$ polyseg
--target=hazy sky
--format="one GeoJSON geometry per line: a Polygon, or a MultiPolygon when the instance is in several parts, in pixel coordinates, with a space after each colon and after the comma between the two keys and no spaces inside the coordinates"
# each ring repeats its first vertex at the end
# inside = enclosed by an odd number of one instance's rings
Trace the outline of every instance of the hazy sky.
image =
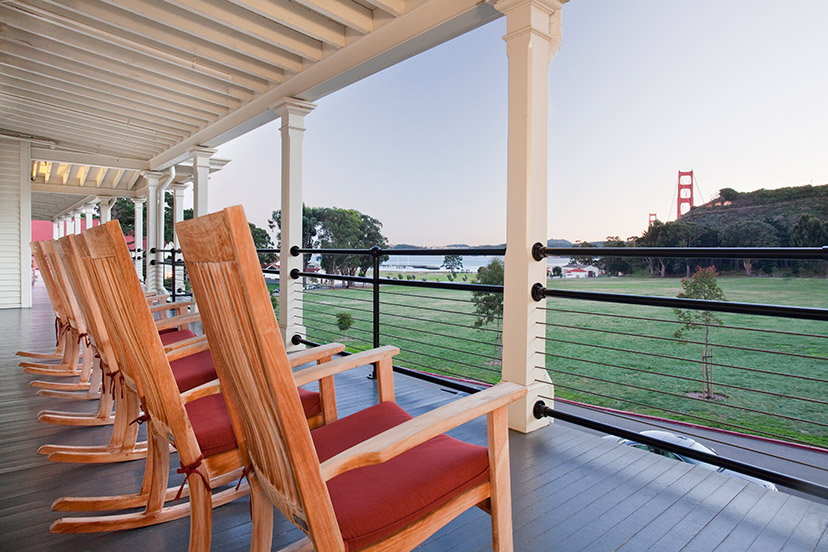
{"type": "MultiPolygon", "coordinates": [[[[597,241],[609,235],[641,235],[652,211],[663,221],[675,218],[674,194],[678,170],[693,170],[705,201],[727,186],[742,191],[828,182],[828,0],[694,0],[573,0],[563,8],[563,46],[550,67],[549,237],[597,241]]],[[[505,243],[507,62],[504,40],[505,22],[503,18],[324,98],[306,119],[303,198],[307,205],[353,208],[382,220],[389,242],[428,245],[505,243]]],[[[264,227],[272,210],[279,208],[279,120],[222,146],[217,155],[233,161],[210,179],[210,211],[242,202],[252,222],[264,227]]]]}

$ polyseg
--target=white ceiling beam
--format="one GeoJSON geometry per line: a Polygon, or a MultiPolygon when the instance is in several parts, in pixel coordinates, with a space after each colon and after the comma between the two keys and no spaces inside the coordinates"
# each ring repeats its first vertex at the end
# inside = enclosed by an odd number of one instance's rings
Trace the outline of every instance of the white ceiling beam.
{"type": "Polygon", "coordinates": [[[120,108],[116,110],[116,106],[103,104],[99,101],[82,103],[85,99],[81,96],[53,89],[44,91],[42,87],[8,76],[0,84],[0,94],[25,98],[57,110],[64,110],[81,115],[88,115],[103,120],[110,120],[129,128],[153,129],[165,133],[174,138],[181,139],[199,128],[189,125],[183,128],[172,124],[159,117],[154,117],[138,110],[120,108]]]}
{"type": "Polygon", "coordinates": [[[141,172],[135,171],[129,177],[125,183],[124,189],[129,190],[134,190],[138,181],[141,176],[141,172]]]}
{"type": "Polygon", "coordinates": [[[30,186],[33,192],[60,194],[84,195],[91,198],[76,205],[82,205],[87,202],[92,200],[95,196],[106,197],[137,197],[137,194],[131,190],[113,190],[104,188],[98,189],[92,189],[87,186],[65,186],[39,183],[35,182],[30,186]]]}
{"type": "Polygon", "coordinates": [[[232,82],[246,83],[253,88],[260,87],[262,82],[281,82],[284,78],[284,71],[276,67],[218,46],[207,40],[182,34],[180,31],[156,24],[144,18],[116,8],[83,0],[27,0],[28,9],[35,10],[46,19],[68,27],[82,30],[86,29],[101,39],[115,43],[132,50],[153,56],[159,56],[172,63],[224,79],[233,78],[232,82]]]}
{"type": "Polygon", "coordinates": [[[361,34],[366,34],[372,31],[374,27],[373,22],[373,11],[351,0],[294,0],[294,2],[323,15],[361,34]]]}
{"type": "Polygon", "coordinates": [[[301,70],[301,62],[297,56],[273,47],[224,25],[220,25],[186,11],[156,0],[131,0],[127,2],[119,2],[112,0],[102,0],[111,4],[153,21],[157,26],[168,26],[179,32],[208,40],[229,49],[293,72],[301,70]]]}
{"type": "Polygon", "coordinates": [[[342,25],[311,11],[288,0],[229,0],[237,5],[316,39],[337,49],[345,47],[345,27],[342,25]]]}
{"type": "Polygon", "coordinates": [[[220,25],[228,25],[243,33],[259,40],[276,48],[282,49],[302,58],[313,61],[317,61],[322,58],[322,47],[321,42],[306,35],[272,21],[260,15],[234,5],[222,0],[167,0],[171,3],[220,25]]]}
{"type": "Polygon", "coordinates": [[[383,11],[396,17],[405,14],[405,0],[365,0],[366,2],[383,11]]]}
{"type": "Polygon", "coordinates": [[[66,171],[64,177],[62,184],[65,185],[69,184],[70,182],[80,184],[78,176],[80,174],[81,168],[80,166],[73,164],[69,164],[69,170],[66,171]]]}
{"type": "Polygon", "coordinates": [[[12,76],[39,86],[48,87],[50,95],[71,85],[71,89],[91,103],[102,101],[119,107],[119,111],[127,105],[172,121],[199,128],[203,128],[210,121],[215,119],[215,115],[195,108],[166,101],[161,97],[138,93],[133,90],[114,84],[85,78],[73,73],[21,58],[9,56],[0,53],[0,75],[12,76]],[[20,66],[13,66],[16,62],[20,66]]]}
{"type": "Polygon", "coordinates": [[[0,15],[9,28],[2,30],[7,39],[22,41],[30,45],[66,56],[70,56],[75,60],[96,65],[103,69],[129,74],[137,78],[171,78],[189,86],[198,87],[241,100],[250,100],[253,95],[252,87],[261,92],[267,88],[266,83],[258,79],[245,78],[242,74],[232,75],[216,71],[212,76],[201,73],[193,68],[191,63],[172,63],[168,60],[127,49],[111,40],[102,40],[87,29],[84,34],[51,21],[47,21],[6,7],[0,2],[0,15]],[[30,35],[49,38],[33,41],[30,35]],[[106,56],[98,53],[106,51],[106,56]]]}
{"type": "Polygon", "coordinates": [[[140,159],[111,157],[102,155],[93,155],[68,152],[46,148],[31,147],[31,158],[40,161],[48,161],[90,166],[99,167],[111,167],[139,171],[150,170],[148,161],[140,159]]]}
{"type": "Polygon", "coordinates": [[[38,107],[28,105],[13,98],[5,97],[4,105],[5,109],[4,115],[10,118],[32,117],[32,124],[41,128],[52,129],[48,131],[53,135],[59,135],[61,131],[71,134],[76,133],[80,136],[85,136],[93,139],[97,137],[103,140],[120,140],[129,139],[132,144],[143,148],[147,151],[159,150],[174,144],[175,140],[167,139],[158,136],[154,137],[134,129],[130,134],[129,129],[120,129],[109,125],[103,126],[87,119],[76,117],[66,113],[60,114],[38,107]]]}
{"type": "Polygon", "coordinates": [[[46,183],[50,183],[52,173],[54,166],[55,168],[55,163],[49,162],[45,163],[44,180],[46,183]]]}
{"type": "MultiPolygon", "coordinates": [[[[99,167],[97,173],[96,177],[94,179],[94,186],[97,188],[101,188],[103,183],[107,178],[110,173],[116,169],[112,169],[104,167],[99,167]]],[[[110,185],[109,188],[113,188],[110,185]]]]}
{"type": "Polygon", "coordinates": [[[143,101],[150,101],[153,97],[173,103],[194,114],[204,116],[209,120],[225,115],[231,111],[228,106],[184,93],[162,86],[153,85],[143,81],[108,72],[102,72],[91,66],[87,65],[24,45],[7,41],[0,38],[0,62],[56,78],[60,75],[68,76],[69,83],[89,79],[103,88],[116,88],[124,91],[127,97],[136,96],[143,101]]]}
{"type": "Polygon", "coordinates": [[[88,121],[94,125],[113,125],[132,135],[139,135],[154,136],[175,142],[189,134],[173,128],[171,133],[165,125],[137,124],[128,117],[113,117],[112,112],[82,105],[59,101],[55,102],[47,95],[40,94],[36,92],[20,91],[16,92],[0,83],[0,97],[4,97],[18,104],[44,109],[48,113],[65,113],[88,121]]]}
{"type": "Polygon", "coordinates": [[[308,101],[314,101],[365,77],[502,16],[492,5],[475,0],[429,0],[405,16],[391,21],[342,50],[335,52],[227,116],[150,160],[155,170],[163,170],[187,157],[187,152],[195,146],[215,147],[276,118],[269,108],[285,97],[293,97],[308,101]]]}

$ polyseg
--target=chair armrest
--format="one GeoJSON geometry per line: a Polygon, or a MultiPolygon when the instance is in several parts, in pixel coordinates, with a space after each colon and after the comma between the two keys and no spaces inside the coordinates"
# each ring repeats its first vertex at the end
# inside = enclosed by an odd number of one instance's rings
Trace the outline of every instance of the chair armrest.
{"type": "Polygon", "coordinates": [[[200,314],[190,314],[188,315],[180,316],[156,320],[156,329],[161,330],[181,326],[200,321],[200,314]]]}
{"type": "Polygon", "coordinates": [[[336,359],[326,363],[317,365],[295,372],[294,377],[297,386],[301,386],[341,372],[350,369],[390,358],[399,353],[399,348],[391,346],[385,346],[378,348],[369,350],[336,359]]]}
{"type": "Polygon", "coordinates": [[[336,343],[332,343],[290,353],[287,356],[292,369],[303,364],[320,360],[341,353],[345,348],[344,344],[336,343]]]}
{"type": "Polygon", "coordinates": [[[153,292],[149,294],[145,294],[145,297],[148,302],[149,303],[157,301],[164,301],[171,296],[167,293],[158,294],[157,292],[153,292]]]}
{"type": "Polygon", "coordinates": [[[525,395],[527,391],[525,387],[509,382],[503,382],[493,387],[454,401],[392,428],[340,453],[320,465],[324,480],[329,480],[347,471],[360,467],[382,463],[440,434],[480,416],[504,407],[525,395]]]}
{"type": "Polygon", "coordinates": [[[221,393],[220,381],[216,379],[198,386],[182,393],[181,397],[184,403],[187,404],[201,398],[212,395],[221,393]]]}
{"type": "Polygon", "coordinates": [[[201,335],[167,345],[164,348],[168,361],[171,362],[209,349],[209,345],[206,336],[201,335]]]}
{"type": "Polygon", "coordinates": [[[150,311],[154,313],[169,310],[179,310],[184,307],[188,307],[196,303],[193,301],[181,301],[179,302],[165,302],[150,306],[150,311]]]}

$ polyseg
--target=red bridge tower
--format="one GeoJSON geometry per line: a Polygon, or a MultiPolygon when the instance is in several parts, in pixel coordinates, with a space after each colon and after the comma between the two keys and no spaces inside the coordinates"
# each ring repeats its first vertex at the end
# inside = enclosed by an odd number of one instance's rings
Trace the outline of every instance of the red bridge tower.
{"type": "Polygon", "coordinates": [[[677,220],[694,206],[693,192],[694,188],[694,181],[693,170],[685,172],[683,171],[678,171],[677,192],[677,220]],[[687,205],[687,209],[682,210],[682,205],[687,205]]]}

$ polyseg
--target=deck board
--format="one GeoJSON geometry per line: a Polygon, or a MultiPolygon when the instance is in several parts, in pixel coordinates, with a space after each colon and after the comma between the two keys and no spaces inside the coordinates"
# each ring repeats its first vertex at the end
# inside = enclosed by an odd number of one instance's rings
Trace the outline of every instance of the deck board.
{"type": "MultiPolygon", "coordinates": [[[[598,550],[708,551],[712,550],[789,551],[828,550],[828,505],[769,491],[739,479],[672,461],[633,448],[620,446],[568,425],[557,423],[529,435],[510,433],[515,550],[573,551],[598,550]]],[[[37,447],[46,443],[104,444],[109,438],[109,427],[71,428],[39,424],[34,420],[39,410],[94,411],[95,401],[63,401],[36,396],[29,382],[40,377],[22,373],[15,350],[51,351],[54,346],[53,317],[43,290],[36,285],[34,309],[0,311],[0,329],[5,337],[0,344],[0,450],[4,461],[0,466],[0,548],[27,551],[77,551],[133,548],[153,552],[187,549],[189,521],[184,519],[157,526],[109,534],[51,535],[47,528],[60,514],[49,509],[56,497],[136,492],[140,485],[143,461],[100,465],[55,464],[36,454],[37,447]]],[[[418,549],[428,552],[476,552],[490,549],[490,517],[473,508],[438,532],[418,549]]],[[[213,550],[235,552],[249,549],[249,500],[244,498],[214,510],[213,550]]],[[[459,395],[429,383],[397,375],[396,388],[399,403],[415,415],[451,401],[459,395]]],[[[340,417],[377,401],[376,383],[366,377],[371,370],[362,368],[336,378],[340,417]]],[[[278,514],[274,526],[274,550],[297,540],[302,534],[278,514]]],[[[485,442],[485,422],[478,419],[452,432],[453,436],[481,444],[485,442]]],[[[172,459],[171,485],[183,478],[173,470],[178,461],[172,459]]]]}

